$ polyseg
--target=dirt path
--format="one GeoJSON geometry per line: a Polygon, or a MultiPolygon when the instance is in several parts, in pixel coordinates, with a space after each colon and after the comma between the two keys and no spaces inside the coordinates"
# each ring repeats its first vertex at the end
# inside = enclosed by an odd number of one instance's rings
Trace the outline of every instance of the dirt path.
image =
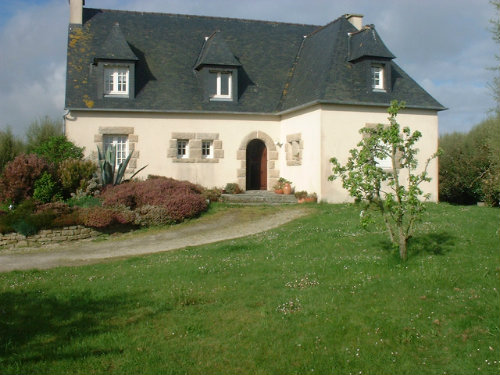
{"type": "Polygon", "coordinates": [[[117,237],[102,241],[81,241],[35,248],[26,248],[0,251],[0,272],[6,272],[16,270],[39,269],[46,269],[61,266],[66,266],[96,263],[106,259],[132,256],[162,252],[191,246],[195,246],[247,236],[275,228],[288,222],[305,215],[310,212],[307,208],[299,207],[271,210],[247,209],[243,207],[235,207],[188,223],[153,232],[124,234],[117,237]]]}

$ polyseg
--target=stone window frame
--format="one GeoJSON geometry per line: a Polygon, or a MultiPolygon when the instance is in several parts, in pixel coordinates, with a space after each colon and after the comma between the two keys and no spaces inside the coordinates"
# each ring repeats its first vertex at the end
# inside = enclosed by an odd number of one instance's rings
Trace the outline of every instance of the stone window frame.
{"type": "Polygon", "coordinates": [[[167,158],[171,158],[174,163],[219,163],[220,159],[224,159],[224,153],[222,140],[219,139],[219,133],[176,132],[172,132],[169,142],[169,147],[167,151],[167,158]],[[188,142],[189,153],[188,157],[182,158],[178,158],[177,153],[177,140],[187,140],[188,142]],[[202,156],[202,141],[212,141],[213,153],[211,157],[202,156]]]}
{"type": "MultiPolygon", "coordinates": [[[[137,167],[137,163],[139,156],[139,151],[135,149],[138,142],[138,135],[134,134],[134,127],[98,127],[98,134],[94,134],[94,142],[96,146],[103,150],[104,144],[104,135],[126,135],[128,138],[128,152],[133,154],[130,159],[126,170],[126,174],[133,174],[137,167]]],[[[92,157],[96,162],[98,158],[97,151],[93,151],[92,157]]]]}
{"type": "Polygon", "coordinates": [[[286,156],[287,166],[298,166],[302,165],[302,160],[304,145],[301,135],[301,133],[291,134],[286,136],[286,140],[285,149],[286,156]]]}
{"type": "Polygon", "coordinates": [[[264,142],[267,149],[267,190],[272,192],[272,188],[276,183],[280,176],[279,166],[278,168],[279,153],[273,140],[269,135],[261,131],[255,131],[248,134],[241,142],[236,155],[237,160],[240,160],[240,167],[237,171],[237,182],[239,186],[244,188],[246,185],[246,168],[247,164],[246,157],[246,152],[248,144],[253,140],[258,139],[264,142]]]}

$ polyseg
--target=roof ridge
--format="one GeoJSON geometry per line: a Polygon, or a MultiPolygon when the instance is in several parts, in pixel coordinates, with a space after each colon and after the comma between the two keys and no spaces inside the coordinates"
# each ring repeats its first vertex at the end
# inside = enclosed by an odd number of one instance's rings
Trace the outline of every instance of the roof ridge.
{"type": "Polygon", "coordinates": [[[210,16],[190,14],[173,13],[161,12],[154,12],[126,10],[109,9],[95,8],[83,8],[89,10],[94,10],[104,12],[118,12],[122,13],[143,14],[163,15],[180,17],[191,18],[195,17],[199,18],[221,20],[228,20],[250,22],[269,24],[278,24],[294,26],[305,26],[322,27],[319,25],[302,23],[286,22],[280,21],[260,20],[243,18],[231,17],[226,17],[210,16]]]}

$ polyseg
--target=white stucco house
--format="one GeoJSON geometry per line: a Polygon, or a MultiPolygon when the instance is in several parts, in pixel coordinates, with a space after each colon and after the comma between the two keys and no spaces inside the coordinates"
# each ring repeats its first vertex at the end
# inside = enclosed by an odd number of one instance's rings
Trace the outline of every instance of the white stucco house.
{"type": "MultiPolygon", "coordinates": [[[[419,146],[422,163],[437,150],[438,142],[438,112],[445,108],[407,75],[394,61],[395,57],[384,44],[373,25],[363,26],[361,15],[343,15],[327,25],[321,26],[171,14],[135,12],[84,8],[83,0],[70,0],[70,18],[67,53],[67,67],[65,132],[69,139],[85,149],[88,156],[94,156],[98,146],[116,144],[119,161],[131,152],[130,171],[148,165],[138,176],[161,175],[189,181],[208,187],[222,187],[229,182],[237,182],[243,190],[270,190],[280,176],[291,180],[296,190],[316,192],[319,199],[329,202],[342,202],[351,200],[339,181],[327,181],[331,171],[330,157],[335,156],[342,162],[347,161],[348,153],[361,139],[360,128],[372,123],[387,123],[387,108],[393,99],[404,100],[408,106],[398,117],[400,123],[423,133],[419,146]]],[[[435,202],[438,198],[438,168],[435,160],[428,169],[433,181],[423,187],[435,202]]]]}

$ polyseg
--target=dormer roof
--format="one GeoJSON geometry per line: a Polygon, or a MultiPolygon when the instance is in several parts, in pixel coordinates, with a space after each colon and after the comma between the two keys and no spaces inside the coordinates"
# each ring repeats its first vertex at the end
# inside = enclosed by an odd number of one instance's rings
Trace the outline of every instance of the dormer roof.
{"type": "Polygon", "coordinates": [[[223,35],[220,31],[216,31],[208,37],[207,36],[199,57],[195,65],[195,69],[199,69],[203,66],[231,66],[235,67],[242,66],[228,46],[224,39],[223,35]]]}
{"type": "Polygon", "coordinates": [[[120,24],[116,21],[112,26],[110,31],[107,37],[104,42],[97,51],[95,59],[110,60],[137,61],[138,59],[132,50],[130,46],[124,36],[120,28],[120,24]]]}
{"type": "Polygon", "coordinates": [[[353,62],[362,58],[367,57],[387,59],[394,59],[395,57],[385,45],[375,29],[374,25],[368,25],[359,31],[355,32],[349,34],[349,61],[353,62]]]}

